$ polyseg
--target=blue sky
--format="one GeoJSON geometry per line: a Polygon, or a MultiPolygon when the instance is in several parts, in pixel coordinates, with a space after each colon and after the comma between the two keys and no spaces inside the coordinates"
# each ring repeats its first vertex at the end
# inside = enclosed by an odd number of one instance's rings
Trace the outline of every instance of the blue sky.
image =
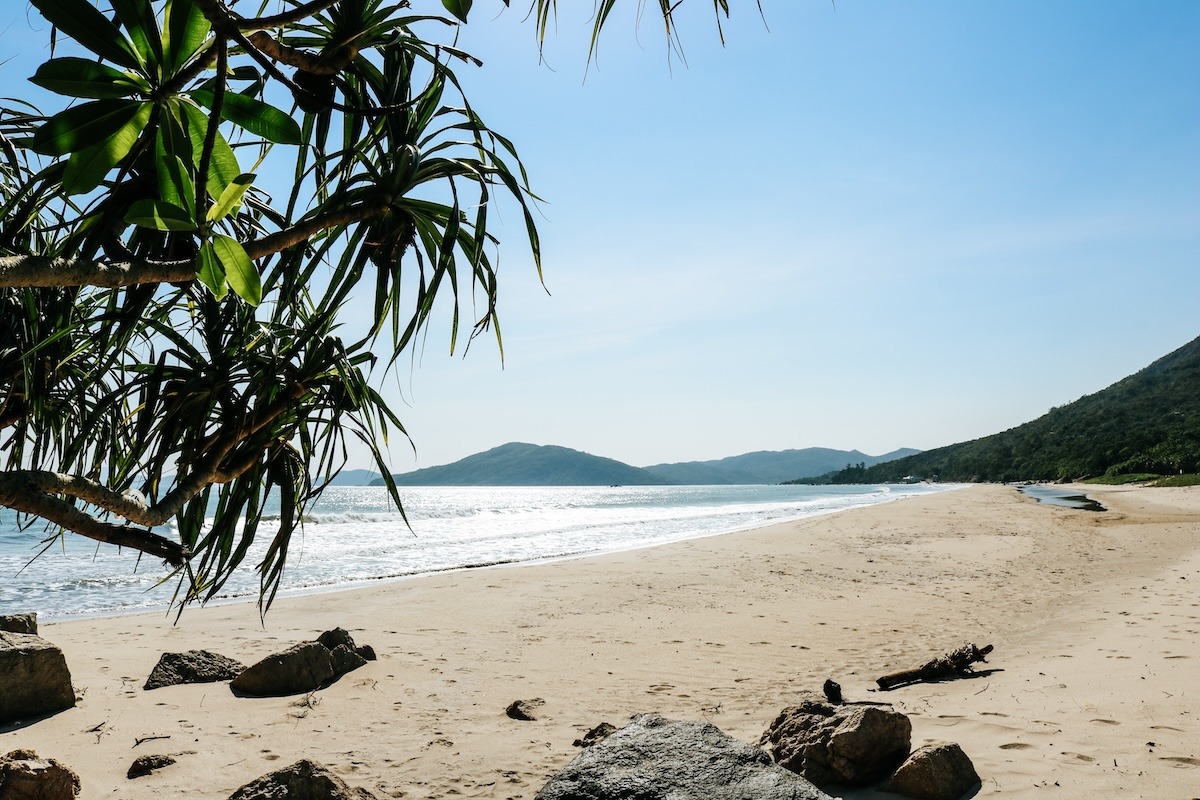
{"type": "Polygon", "coordinates": [[[487,62],[467,83],[481,114],[520,146],[542,206],[547,297],[519,246],[515,224],[501,253],[501,303],[506,363],[481,339],[465,358],[449,357],[435,327],[414,365],[386,384],[409,404],[402,412],[418,454],[394,447],[396,471],[441,464],[511,440],[563,445],[636,464],[717,458],[754,450],[826,446],[878,454],[905,446],[926,449],[1002,431],[1111,384],[1200,334],[1200,3],[838,2],[764,0],[765,26],[751,3],[735,3],[722,49],[708,4],[694,0],[679,11],[686,64],[670,59],[651,12],[637,28],[629,1],[605,31],[596,63],[586,70],[587,18],[561,18],[540,67],[531,24],[478,2],[461,44],[487,62]]]}
{"type": "MultiPolygon", "coordinates": [[[[486,61],[484,68],[459,70],[475,109],[522,152],[540,205],[546,287],[537,281],[515,208],[504,208],[500,264],[504,365],[488,339],[450,357],[446,315],[435,321],[424,344],[381,381],[417,445],[392,440],[394,471],[443,464],[512,440],[562,445],[640,465],[818,445],[880,454],[901,447],[932,448],[1005,430],[1117,381],[1200,335],[1200,2],[879,2],[762,0],[765,23],[752,3],[735,0],[722,48],[709,2],[690,0],[678,11],[685,61],[669,57],[658,18],[648,9],[638,26],[634,0],[619,3],[589,68],[586,3],[565,3],[542,62],[521,0],[506,12],[499,0],[478,0],[458,44],[486,61]]],[[[5,56],[26,44],[30,23],[20,14],[0,34],[5,56]]],[[[5,76],[30,74],[39,54],[7,64],[5,76]]],[[[438,10],[435,0],[413,0],[416,11],[438,10]]]]}

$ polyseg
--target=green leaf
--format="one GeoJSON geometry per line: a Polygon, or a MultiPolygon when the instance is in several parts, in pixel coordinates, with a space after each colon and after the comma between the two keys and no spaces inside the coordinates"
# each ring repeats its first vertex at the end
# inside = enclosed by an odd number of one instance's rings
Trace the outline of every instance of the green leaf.
{"type": "Polygon", "coordinates": [[[164,12],[164,59],[172,74],[190,60],[206,41],[210,32],[210,23],[192,0],[168,0],[164,12]]]}
{"type": "Polygon", "coordinates": [[[58,156],[84,149],[110,136],[127,124],[142,104],[133,100],[95,100],[63,111],[48,120],[37,129],[29,143],[30,148],[45,155],[58,156]]]}
{"type": "Polygon", "coordinates": [[[193,218],[188,210],[172,203],[156,199],[143,199],[133,202],[125,218],[125,222],[147,228],[166,231],[195,231],[197,227],[193,218]]]}
{"type": "MultiPolygon", "coordinates": [[[[290,116],[281,110],[250,96],[234,92],[226,92],[223,97],[222,108],[222,118],[276,144],[297,145],[303,142],[299,124],[290,116]]],[[[191,92],[191,97],[202,105],[211,110],[214,98],[214,91],[206,89],[191,92]]]]}
{"type": "MultiPolygon", "coordinates": [[[[206,185],[207,191],[214,199],[220,197],[224,190],[241,172],[235,155],[225,138],[218,130],[210,162],[206,185]]],[[[182,107],[186,116],[188,136],[191,140],[193,149],[193,164],[198,167],[203,149],[209,118],[197,107],[183,102],[182,107]]]]}
{"type": "Polygon", "coordinates": [[[224,271],[229,285],[237,295],[251,305],[256,306],[261,302],[262,290],[260,277],[251,260],[240,242],[230,237],[218,234],[213,237],[211,245],[224,271]]]}
{"type": "Polygon", "coordinates": [[[242,198],[253,182],[255,175],[250,172],[239,176],[225,188],[218,200],[209,210],[207,214],[207,221],[211,223],[237,211],[241,204],[242,198]]]}
{"type": "Polygon", "coordinates": [[[467,17],[472,5],[472,0],[442,0],[443,6],[452,14],[463,23],[467,23],[467,17]]]}
{"type": "Polygon", "coordinates": [[[139,69],[143,66],[136,51],[115,25],[86,0],[31,0],[32,5],[55,27],[87,49],[104,59],[132,69],[139,69]]]}
{"type": "Polygon", "coordinates": [[[140,91],[148,90],[141,78],[134,78],[109,66],[90,60],[74,57],[63,57],[44,62],[30,80],[35,84],[55,93],[73,97],[103,99],[123,98],[140,91]]]}
{"type": "Polygon", "coordinates": [[[96,188],[111,169],[127,156],[138,140],[148,121],[152,110],[152,103],[144,103],[134,109],[134,113],[127,123],[109,137],[88,148],[74,153],[70,158],[62,179],[63,190],[67,195],[84,194],[96,188]]]}
{"type": "Polygon", "coordinates": [[[160,64],[162,59],[161,46],[161,39],[154,14],[152,5],[144,0],[108,0],[129,37],[143,64],[147,65],[160,64]]]}
{"type": "Polygon", "coordinates": [[[197,279],[207,287],[218,300],[223,298],[227,292],[226,276],[219,259],[214,250],[213,242],[205,242],[200,248],[197,258],[198,266],[197,279]]]}

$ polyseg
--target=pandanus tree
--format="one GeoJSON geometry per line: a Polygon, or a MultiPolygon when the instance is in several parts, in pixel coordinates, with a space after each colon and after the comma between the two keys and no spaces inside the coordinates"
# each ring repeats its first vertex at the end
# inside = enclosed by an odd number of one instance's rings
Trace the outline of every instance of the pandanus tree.
{"type": "MultiPolygon", "coordinates": [[[[402,423],[372,383],[427,328],[437,300],[451,307],[450,349],[486,331],[499,340],[494,238],[488,216],[498,198],[519,207],[535,267],[542,270],[529,181],[512,143],[486,125],[465,97],[455,70],[480,64],[453,45],[453,28],[466,22],[472,0],[448,0],[420,14],[405,0],[327,0],[235,3],[218,0],[30,0],[52,28],[52,53],[31,80],[61,103],[45,111],[15,98],[0,102],[0,502],[27,523],[47,522],[48,537],[77,534],[161,559],[180,576],[179,604],[211,598],[246,558],[261,528],[268,538],[256,564],[266,605],[279,586],[291,539],[305,511],[346,461],[349,441],[356,438],[375,460],[397,508],[402,504],[385,463],[388,434],[404,436],[402,423]],[[369,321],[347,325],[347,303],[373,297],[369,321]],[[270,493],[280,498],[278,524],[262,524],[270,493]]],[[[554,0],[534,0],[530,11],[539,41],[554,14],[554,0]]],[[[603,0],[596,5],[591,48],[615,1],[603,0]]],[[[675,6],[659,0],[669,39],[675,6]]],[[[713,0],[719,23],[727,0],[713,0]]]]}

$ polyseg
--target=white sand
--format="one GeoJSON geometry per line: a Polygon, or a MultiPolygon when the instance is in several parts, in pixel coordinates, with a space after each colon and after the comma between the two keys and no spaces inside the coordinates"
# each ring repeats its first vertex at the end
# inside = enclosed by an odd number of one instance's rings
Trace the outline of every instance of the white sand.
{"type": "Polygon", "coordinates": [[[1085,488],[1111,510],[1093,513],[1036,504],[1004,486],[978,486],[794,523],[625,553],[555,563],[450,573],[353,591],[280,600],[262,625],[251,604],[188,610],[176,626],[172,616],[154,615],[42,625],[42,634],[62,647],[83,698],[76,708],[0,735],[0,753],[24,746],[65,762],[82,775],[84,798],[224,798],[241,784],[304,756],[321,761],[350,782],[388,798],[532,798],[547,777],[575,755],[571,742],[601,720],[620,725],[634,712],[655,711],[674,718],[707,719],[734,736],[753,743],[779,710],[832,676],[850,699],[889,700],[914,719],[914,746],[929,740],[959,741],[984,779],[980,796],[1079,798],[1198,798],[1200,782],[1200,489],[1085,488]],[[206,648],[248,663],[336,625],[378,650],[380,658],[309,698],[237,699],[224,683],[141,690],[161,652],[206,648]],[[874,693],[874,677],[923,662],[967,641],[996,646],[985,675],[874,693]],[[178,763],[139,780],[124,777],[132,758],[147,753],[176,754],[178,763]],[[544,699],[536,722],[511,721],[503,711],[513,699],[544,699]]]}

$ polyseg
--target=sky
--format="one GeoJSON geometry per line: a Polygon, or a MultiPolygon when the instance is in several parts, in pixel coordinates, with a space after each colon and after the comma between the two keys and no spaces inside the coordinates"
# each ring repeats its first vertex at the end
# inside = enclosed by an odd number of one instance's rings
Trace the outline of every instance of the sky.
{"type": "MultiPolygon", "coordinates": [[[[451,355],[445,306],[419,347],[378,380],[413,439],[389,441],[394,472],[442,464],[512,441],[560,445],[640,466],[814,446],[881,454],[902,447],[929,449],[1002,431],[1112,384],[1200,335],[1200,2],[869,2],[801,0],[734,2],[720,42],[711,3],[689,0],[677,10],[683,57],[670,54],[653,7],[638,20],[634,0],[619,2],[589,66],[590,3],[564,3],[541,57],[522,1],[477,0],[458,45],[484,60],[483,68],[458,70],[475,109],[518,147],[537,195],[546,284],[539,283],[515,207],[500,207],[500,312],[505,359],[486,337],[451,355]]],[[[418,12],[441,7],[430,0],[413,0],[418,12]]],[[[351,467],[369,467],[364,454],[352,453],[351,467]]]]}

